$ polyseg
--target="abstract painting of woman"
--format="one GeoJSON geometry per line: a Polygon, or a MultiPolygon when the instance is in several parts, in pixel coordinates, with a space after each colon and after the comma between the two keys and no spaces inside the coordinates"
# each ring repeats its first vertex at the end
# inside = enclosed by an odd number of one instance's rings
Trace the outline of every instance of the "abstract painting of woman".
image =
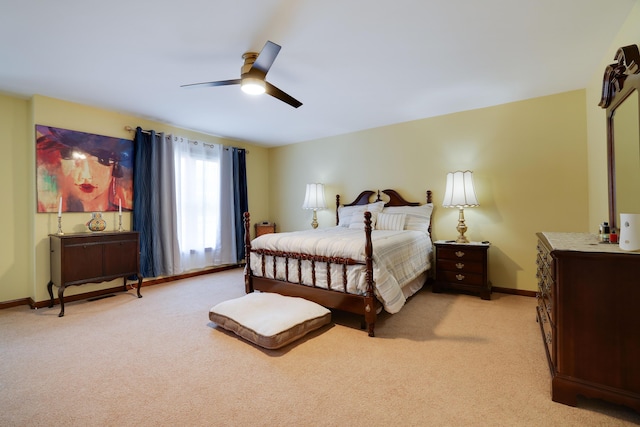
{"type": "Polygon", "coordinates": [[[38,212],[80,212],[102,212],[132,209],[132,178],[133,144],[131,140],[114,138],[40,125],[36,125],[36,143],[38,212]],[[60,209],[60,199],[62,199],[62,206],[60,209]]]}

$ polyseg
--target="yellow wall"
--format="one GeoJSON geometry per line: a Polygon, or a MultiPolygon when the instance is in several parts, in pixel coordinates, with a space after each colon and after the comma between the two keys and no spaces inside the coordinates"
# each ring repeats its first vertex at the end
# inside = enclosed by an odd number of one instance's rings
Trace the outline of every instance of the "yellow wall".
{"type": "Polygon", "coordinates": [[[2,244],[0,244],[0,302],[23,298],[28,295],[30,285],[33,281],[33,249],[31,244],[32,238],[32,213],[35,206],[34,193],[30,191],[29,181],[33,179],[28,166],[30,159],[25,143],[29,135],[29,101],[0,94],[0,149],[2,153],[0,160],[0,222],[2,228],[2,244]]]}
{"type": "Polygon", "coordinates": [[[607,136],[606,131],[606,112],[598,106],[601,98],[603,77],[606,66],[613,63],[616,52],[620,47],[633,44],[640,45],[640,1],[638,1],[622,27],[610,46],[608,52],[603,58],[599,66],[596,70],[586,89],[587,96],[586,113],[587,117],[589,186],[589,218],[590,230],[595,232],[598,228],[598,224],[609,219],[608,206],[608,179],[606,158],[607,154],[606,147],[607,136]]]}
{"type": "MultiPolygon", "coordinates": [[[[0,95],[0,110],[3,132],[0,138],[0,148],[9,155],[2,156],[0,175],[13,184],[0,188],[0,199],[15,201],[10,210],[2,210],[2,216],[6,215],[7,232],[0,250],[0,302],[31,297],[35,302],[48,300],[46,285],[49,280],[49,246],[48,235],[57,231],[57,214],[37,214],[35,206],[35,123],[120,138],[132,138],[133,134],[126,131],[125,126],[137,126],[162,132],[172,133],[209,142],[248,148],[247,165],[247,175],[249,190],[249,208],[259,216],[267,217],[269,207],[268,188],[268,152],[266,148],[194,132],[116,112],[63,101],[36,95],[30,100],[20,100],[7,95],[0,95]]],[[[85,231],[89,213],[65,213],[62,226],[64,232],[85,231]]],[[[66,296],[116,286],[117,282],[84,285],[80,287],[72,287],[65,291],[66,296]]],[[[123,225],[126,230],[131,228],[131,215],[123,212],[123,225]]],[[[116,213],[105,213],[108,226],[116,224],[116,213]]]]}
{"type": "Polygon", "coordinates": [[[433,190],[435,205],[433,235],[435,239],[451,239],[456,236],[457,210],[441,208],[446,172],[458,170],[473,170],[480,207],[465,209],[469,238],[477,241],[488,240],[492,242],[490,254],[490,279],[494,286],[532,291],[537,289],[535,272],[536,240],[535,233],[539,231],[588,231],[588,204],[585,105],[585,90],[578,90],[561,94],[400,124],[273,149],[270,153],[271,176],[270,193],[272,198],[271,213],[280,230],[310,229],[311,212],[301,210],[306,182],[324,182],[329,209],[318,212],[320,227],[335,225],[335,194],[349,202],[363,190],[396,189],[410,201],[423,201],[426,189],[433,190]]]}

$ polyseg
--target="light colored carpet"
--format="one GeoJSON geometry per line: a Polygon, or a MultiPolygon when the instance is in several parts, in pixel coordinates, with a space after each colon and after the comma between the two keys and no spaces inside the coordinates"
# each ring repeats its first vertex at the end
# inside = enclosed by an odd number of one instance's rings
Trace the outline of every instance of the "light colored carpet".
{"type": "Polygon", "coordinates": [[[281,350],[262,350],[220,329],[208,320],[208,311],[216,303],[245,294],[241,269],[234,270],[142,288],[143,299],[137,299],[133,290],[100,300],[67,303],[64,318],[58,318],[59,307],[31,310],[23,306],[0,311],[0,426],[162,426],[167,425],[210,426],[387,426],[391,425],[486,426],[603,426],[640,424],[640,415],[626,408],[584,398],[577,409],[550,401],[550,377],[535,315],[535,299],[495,293],[490,302],[468,295],[432,294],[428,288],[415,295],[399,314],[382,316],[373,339],[359,329],[360,318],[335,312],[332,324],[281,350]]]}

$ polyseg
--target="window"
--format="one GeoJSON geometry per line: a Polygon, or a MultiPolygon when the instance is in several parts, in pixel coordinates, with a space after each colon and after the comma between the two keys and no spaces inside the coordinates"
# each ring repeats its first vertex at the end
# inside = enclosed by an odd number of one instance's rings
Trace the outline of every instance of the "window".
{"type": "Polygon", "coordinates": [[[176,187],[176,202],[177,236],[179,244],[182,269],[185,271],[221,263],[220,213],[221,209],[221,160],[222,146],[213,144],[207,144],[197,141],[188,141],[181,138],[182,141],[174,141],[174,155],[176,187]]]}

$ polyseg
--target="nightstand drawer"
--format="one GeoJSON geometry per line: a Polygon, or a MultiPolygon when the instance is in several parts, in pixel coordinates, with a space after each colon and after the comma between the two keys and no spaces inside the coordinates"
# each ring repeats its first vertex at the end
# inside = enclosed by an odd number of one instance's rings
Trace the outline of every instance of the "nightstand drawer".
{"type": "Polygon", "coordinates": [[[438,247],[437,252],[437,259],[444,259],[472,261],[483,261],[485,254],[485,250],[478,250],[474,248],[464,247],[454,248],[456,247],[438,247]]]}
{"type": "Polygon", "coordinates": [[[452,283],[464,284],[481,286],[485,284],[483,275],[481,274],[468,273],[451,271],[442,271],[438,270],[438,275],[437,280],[452,283]]]}
{"type": "Polygon", "coordinates": [[[481,262],[470,261],[467,259],[461,260],[439,259],[436,262],[438,271],[442,270],[468,273],[475,273],[482,274],[484,271],[484,264],[481,262]]]}

